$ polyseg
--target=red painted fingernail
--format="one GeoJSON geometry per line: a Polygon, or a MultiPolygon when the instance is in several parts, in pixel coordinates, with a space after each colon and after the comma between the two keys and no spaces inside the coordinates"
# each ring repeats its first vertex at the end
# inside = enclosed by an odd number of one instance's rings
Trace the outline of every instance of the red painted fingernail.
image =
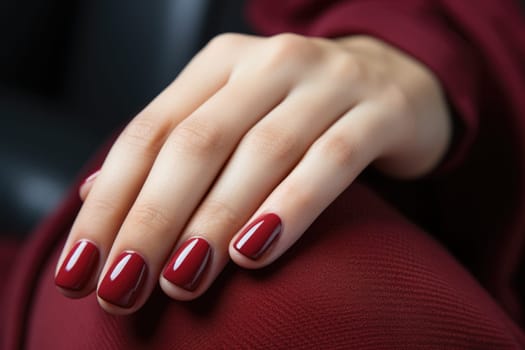
{"type": "Polygon", "coordinates": [[[126,308],[133,306],[145,281],[147,274],[147,269],[145,261],[138,253],[131,251],[123,251],[115,260],[113,264],[104,277],[98,289],[98,296],[108,302],[121,307],[126,308]]]}
{"type": "Polygon", "coordinates": [[[98,169],[98,170],[94,172],[90,175],[82,182],[81,187],[88,183],[94,181],[99,174],[101,170],[102,169],[98,169]]]}
{"type": "Polygon", "coordinates": [[[98,262],[99,256],[98,248],[93,243],[86,240],[79,240],[73,247],[63,262],[55,278],[55,284],[60,287],[71,290],[76,291],[82,290],[90,280],[98,262]]]}
{"type": "Polygon", "coordinates": [[[238,238],[234,245],[237,250],[244,255],[252,259],[256,259],[260,257],[280,233],[282,228],[281,220],[278,216],[272,213],[268,213],[260,217],[249,225],[238,238]]]}
{"type": "Polygon", "coordinates": [[[211,253],[211,248],[208,242],[201,238],[193,238],[186,241],[176,252],[170,262],[166,267],[163,273],[163,276],[172,283],[185,289],[191,291],[196,289],[209,260],[211,253]]]}

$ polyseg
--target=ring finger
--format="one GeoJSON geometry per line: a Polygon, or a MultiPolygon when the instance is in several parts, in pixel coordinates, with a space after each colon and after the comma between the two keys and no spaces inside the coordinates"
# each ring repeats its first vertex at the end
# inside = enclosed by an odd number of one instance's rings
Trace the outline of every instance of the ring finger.
{"type": "Polygon", "coordinates": [[[229,259],[228,244],[231,238],[274,188],[298,162],[310,144],[342,114],[348,109],[352,101],[347,98],[334,98],[334,92],[329,89],[319,89],[319,84],[306,84],[297,88],[277,107],[247,133],[211,190],[202,202],[185,229],[173,254],[160,279],[161,286],[166,293],[176,299],[193,299],[204,292],[220,272],[229,259]]]}

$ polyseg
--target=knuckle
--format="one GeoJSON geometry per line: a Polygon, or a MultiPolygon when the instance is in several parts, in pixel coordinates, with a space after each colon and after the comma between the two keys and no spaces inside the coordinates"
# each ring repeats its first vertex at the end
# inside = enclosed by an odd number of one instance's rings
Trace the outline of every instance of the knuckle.
{"type": "Polygon", "coordinates": [[[160,205],[152,203],[144,202],[146,203],[139,203],[134,207],[130,216],[130,219],[132,227],[144,227],[150,230],[160,230],[165,228],[169,226],[170,220],[168,214],[162,209],[160,205]]]}
{"type": "Polygon", "coordinates": [[[335,135],[322,140],[317,142],[316,145],[322,157],[333,160],[337,165],[344,167],[351,165],[355,158],[358,148],[355,141],[353,141],[345,135],[335,135]]]}
{"type": "Polygon", "coordinates": [[[96,222],[102,222],[111,221],[115,219],[117,214],[117,208],[115,202],[104,198],[94,198],[92,197],[84,203],[84,207],[82,209],[83,213],[88,213],[87,216],[88,216],[87,221],[93,224],[96,222]]]}
{"type": "Polygon", "coordinates": [[[345,54],[344,57],[334,60],[330,65],[331,76],[337,79],[345,79],[345,81],[355,82],[362,81],[366,79],[366,72],[365,67],[361,60],[351,54],[345,54]]]}
{"type": "Polygon", "coordinates": [[[120,138],[125,144],[143,149],[146,153],[157,153],[160,148],[165,135],[165,133],[151,118],[139,115],[128,124],[123,131],[120,138]]]}
{"type": "Polygon", "coordinates": [[[202,203],[199,209],[198,216],[202,222],[208,227],[233,228],[237,229],[242,223],[240,213],[224,201],[216,199],[208,199],[202,203]]]}
{"type": "Polygon", "coordinates": [[[300,151],[300,141],[298,136],[279,127],[273,126],[267,126],[254,129],[247,137],[246,142],[251,149],[258,154],[261,154],[278,162],[290,160],[291,158],[295,158],[296,154],[300,151]]]}
{"type": "Polygon", "coordinates": [[[220,50],[232,48],[236,46],[243,35],[235,33],[223,33],[216,36],[210,40],[206,46],[205,50],[210,50],[212,51],[218,49],[220,50]]]}
{"type": "Polygon", "coordinates": [[[226,146],[226,134],[219,127],[209,124],[198,122],[189,122],[187,121],[182,123],[174,129],[170,137],[170,141],[175,148],[177,150],[184,153],[193,154],[197,156],[206,156],[216,152],[226,146]]]}
{"type": "Polygon", "coordinates": [[[285,62],[297,63],[309,57],[312,55],[313,47],[308,39],[300,35],[288,33],[284,33],[271,37],[269,41],[270,48],[267,50],[268,58],[267,64],[271,66],[285,62]]]}
{"type": "Polygon", "coordinates": [[[103,198],[90,198],[90,200],[85,202],[89,206],[89,210],[105,213],[109,213],[115,211],[116,207],[114,202],[103,198]]]}
{"type": "Polygon", "coordinates": [[[282,47],[288,47],[302,44],[305,38],[302,36],[297,34],[291,33],[282,33],[273,36],[271,38],[275,44],[279,45],[282,47]]]}
{"type": "Polygon", "coordinates": [[[384,86],[384,98],[386,99],[386,103],[390,106],[392,111],[396,111],[400,112],[405,113],[410,110],[410,99],[406,91],[399,84],[391,83],[384,86]]]}

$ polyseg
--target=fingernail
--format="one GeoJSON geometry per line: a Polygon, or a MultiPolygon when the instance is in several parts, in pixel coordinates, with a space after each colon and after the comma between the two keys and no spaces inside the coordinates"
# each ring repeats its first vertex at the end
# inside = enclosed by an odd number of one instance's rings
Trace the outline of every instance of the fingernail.
{"type": "Polygon", "coordinates": [[[112,304],[125,308],[130,308],[134,304],[145,281],[147,273],[147,269],[145,261],[138,253],[131,251],[123,251],[115,260],[111,267],[106,274],[99,287],[98,292],[99,297],[112,304]]]}
{"type": "Polygon", "coordinates": [[[193,238],[188,240],[178,249],[169,263],[164,270],[163,275],[170,282],[187,290],[191,291],[195,290],[198,285],[209,260],[211,253],[211,248],[208,242],[202,238],[193,238]]]}
{"type": "Polygon", "coordinates": [[[258,259],[267,249],[270,245],[277,237],[280,234],[282,226],[280,218],[276,214],[270,213],[262,216],[253,222],[244,230],[235,243],[234,246],[240,253],[252,259],[258,259]]]}
{"type": "Polygon", "coordinates": [[[71,290],[76,291],[82,290],[90,280],[98,262],[99,256],[99,251],[95,244],[86,240],[80,240],[72,248],[64,260],[55,278],[55,284],[60,287],[71,290]]]}
{"type": "Polygon", "coordinates": [[[96,178],[99,174],[101,170],[102,169],[98,169],[98,170],[94,172],[90,175],[82,182],[81,187],[95,180],[96,178]]]}

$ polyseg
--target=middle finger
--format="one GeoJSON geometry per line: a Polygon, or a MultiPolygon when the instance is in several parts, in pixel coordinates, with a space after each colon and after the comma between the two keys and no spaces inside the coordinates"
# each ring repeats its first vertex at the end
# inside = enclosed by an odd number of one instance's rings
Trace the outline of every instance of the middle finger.
{"type": "Polygon", "coordinates": [[[229,259],[227,246],[231,238],[286,175],[297,163],[313,141],[317,138],[350,107],[352,101],[344,96],[337,96],[336,88],[331,84],[322,89],[317,82],[296,87],[284,101],[254,126],[243,139],[216,182],[192,217],[179,240],[179,247],[164,270],[160,283],[164,291],[173,298],[185,300],[195,298],[204,292],[220,272],[229,259]]]}
{"type": "Polygon", "coordinates": [[[288,91],[285,83],[253,75],[230,80],[226,85],[174,129],[163,146],[135,202],[131,208],[118,233],[102,272],[98,288],[99,303],[108,311],[116,313],[131,313],[143,304],[156,282],[161,267],[178,236],[192,212],[206,192],[243,134],[266,113],[282,100],[288,91]]]}

